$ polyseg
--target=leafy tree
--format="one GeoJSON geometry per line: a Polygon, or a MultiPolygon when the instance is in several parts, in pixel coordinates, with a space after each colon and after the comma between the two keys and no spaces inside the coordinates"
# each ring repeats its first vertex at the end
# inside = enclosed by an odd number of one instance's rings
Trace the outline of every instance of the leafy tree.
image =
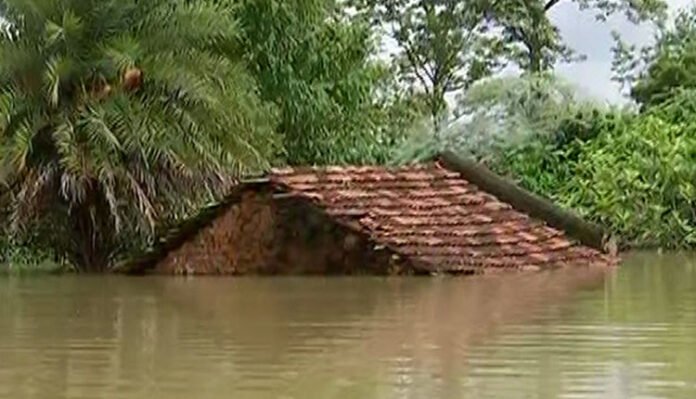
{"type": "Polygon", "coordinates": [[[236,13],[242,23],[243,53],[259,83],[262,98],[277,105],[280,112],[279,132],[284,142],[284,158],[291,164],[362,163],[384,162],[390,143],[399,133],[390,126],[396,121],[387,117],[395,112],[390,108],[398,98],[386,99],[384,87],[390,72],[371,58],[374,48],[371,32],[366,21],[356,18],[350,20],[345,16],[342,4],[323,0],[240,0],[236,13]]]}
{"type": "Polygon", "coordinates": [[[495,163],[500,156],[509,149],[540,141],[562,143],[583,135],[587,126],[598,111],[598,106],[592,102],[584,100],[578,96],[576,88],[554,76],[545,74],[492,78],[476,83],[470,89],[459,96],[455,114],[457,118],[445,127],[438,136],[427,134],[414,135],[396,153],[397,161],[408,161],[414,158],[419,159],[430,157],[443,150],[449,150],[477,158],[481,161],[495,163]]]}
{"type": "Polygon", "coordinates": [[[557,62],[563,61],[567,62],[585,58],[576,54],[573,50],[564,43],[559,33],[558,27],[553,24],[549,15],[557,6],[565,2],[575,2],[581,10],[589,10],[594,11],[597,19],[604,21],[610,16],[617,13],[622,13],[631,21],[635,23],[650,20],[663,20],[667,6],[665,0],[506,0],[490,0],[488,7],[493,17],[502,28],[504,38],[512,59],[525,71],[535,73],[551,70],[557,62]]]}
{"type": "Polygon", "coordinates": [[[493,2],[495,18],[502,29],[505,44],[509,49],[510,59],[514,62],[524,71],[532,73],[539,73],[551,69],[559,61],[570,61],[578,59],[570,47],[563,43],[558,27],[552,24],[548,15],[549,10],[557,3],[536,1],[523,1],[514,0],[508,1],[493,2]]]}
{"type": "Polygon", "coordinates": [[[696,168],[691,161],[696,150],[695,128],[696,96],[694,90],[684,90],[668,100],[639,114],[616,109],[596,109],[589,115],[565,119],[558,127],[558,133],[547,137],[539,136],[505,149],[490,165],[497,171],[512,177],[525,187],[606,226],[619,235],[624,243],[630,246],[658,246],[668,248],[687,248],[696,245],[695,185],[696,168]]]}
{"type": "MultiPolygon", "coordinates": [[[[446,94],[467,88],[480,79],[489,75],[508,60],[513,61],[525,71],[534,74],[550,70],[557,62],[584,59],[563,42],[558,29],[550,19],[550,14],[563,0],[475,0],[463,1],[441,0],[352,0],[362,10],[367,10],[394,41],[398,48],[396,59],[405,83],[417,87],[422,90],[432,118],[440,126],[447,107],[446,94]]],[[[616,13],[622,13],[634,22],[663,19],[666,8],[665,0],[565,0],[576,4],[582,9],[594,11],[598,19],[603,20],[616,13]]]]}
{"type": "Polygon", "coordinates": [[[0,174],[7,188],[3,194],[10,207],[9,223],[18,234],[36,225],[53,247],[81,270],[94,271],[103,270],[120,247],[130,242],[137,232],[148,232],[157,220],[171,212],[182,211],[189,203],[180,198],[196,198],[217,187],[224,176],[264,167],[276,151],[272,113],[257,97],[255,82],[241,63],[222,55],[221,49],[232,46],[238,33],[237,22],[228,8],[204,2],[192,4],[168,0],[3,0],[4,15],[12,28],[13,36],[0,41],[0,174]]]}
{"type": "Polygon", "coordinates": [[[395,60],[404,83],[416,87],[424,93],[424,100],[434,124],[438,128],[446,116],[447,108],[446,94],[467,88],[480,79],[489,75],[501,66],[500,59],[502,48],[497,38],[489,32],[490,27],[483,15],[482,2],[478,0],[463,1],[445,0],[389,0],[385,1],[363,0],[357,2],[362,10],[366,9],[394,40],[398,48],[395,56],[395,60]]]}
{"type": "Polygon", "coordinates": [[[696,5],[690,8],[681,10],[677,15],[673,25],[663,27],[657,31],[653,45],[638,49],[635,45],[629,46],[616,37],[616,45],[614,49],[615,58],[613,66],[614,78],[626,87],[630,87],[630,96],[643,108],[658,105],[668,100],[682,90],[696,88],[696,5]]]}

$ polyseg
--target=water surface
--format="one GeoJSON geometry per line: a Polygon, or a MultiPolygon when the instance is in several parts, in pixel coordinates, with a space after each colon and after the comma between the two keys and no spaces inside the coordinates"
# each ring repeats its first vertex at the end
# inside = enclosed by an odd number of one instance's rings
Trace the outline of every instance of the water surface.
{"type": "Polygon", "coordinates": [[[590,270],[476,278],[143,278],[83,276],[0,279],[0,398],[122,398],[126,399],[229,398],[447,398],[696,398],[696,257],[692,255],[667,255],[633,254],[617,271],[590,270]]]}

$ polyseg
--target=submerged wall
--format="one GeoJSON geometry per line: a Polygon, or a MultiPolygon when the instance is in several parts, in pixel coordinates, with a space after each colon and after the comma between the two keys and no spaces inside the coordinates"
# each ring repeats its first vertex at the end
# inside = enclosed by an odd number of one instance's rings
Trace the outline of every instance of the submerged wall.
{"type": "Polygon", "coordinates": [[[232,205],[210,224],[197,232],[195,236],[167,254],[155,267],[155,273],[174,274],[225,274],[230,275],[253,274],[399,274],[410,272],[411,268],[386,249],[377,249],[365,236],[354,233],[349,229],[336,223],[318,209],[304,201],[292,197],[278,198],[269,192],[250,191],[242,194],[240,201],[232,205]]]}

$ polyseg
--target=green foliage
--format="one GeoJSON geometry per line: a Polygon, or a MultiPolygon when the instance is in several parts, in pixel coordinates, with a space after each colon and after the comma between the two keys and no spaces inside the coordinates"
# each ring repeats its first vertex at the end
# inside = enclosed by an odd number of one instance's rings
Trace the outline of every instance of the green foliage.
{"type": "Polygon", "coordinates": [[[37,250],[36,246],[9,241],[2,240],[0,243],[0,276],[5,275],[15,275],[56,273],[68,271],[72,269],[68,263],[55,260],[51,254],[37,250]]]}
{"type": "Polygon", "coordinates": [[[539,1],[499,1],[493,2],[493,14],[497,22],[502,28],[503,37],[510,59],[524,71],[535,73],[551,70],[558,61],[570,62],[578,58],[570,47],[563,43],[559,30],[549,19],[548,12],[555,4],[539,1]]]}
{"type": "Polygon", "coordinates": [[[603,134],[583,149],[573,177],[565,190],[564,204],[594,214],[596,219],[606,224],[622,235],[627,242],[634,244],[673,246],[690,246],[696,243],[696,227],[694,218],[696,169],[691,161],[696,150],[695,125],[670,124],[656,115],[647,115],[609,134],[603,134]],[[587,182],[593,182],[587,189],[575,190],[587,182]]]}
{"type": "Polygon", "coordinates": [[[195,199],[221,186],[219,177],[264,168],[277,149],[273,131],[273,112],[257,98],[255,82],[240,63],[222,55],[221,49],[231,47],[238,34],[236,20],[228,8],[208,3],[161,0],[138,1],[64,0],[4,0],[4,15],[13,26],[14,37],[0,41],[0,152],[0,174],[10,191],[2,193],[11,208],[9,222],[15,233],[28,232],[32,226],[52,226],[44,241],[81,269],[98,270],[106,267],[114,251],[140,233],[148,233],[159,218],[185,209],[192,204],[181,197],[195,199]]]}
{"type": "MultiPolygon", "coordinates": [[[[458,118],[435,135],[426,127],[419,134],[415,134],[397,151],[396,162],[405,162],[415,159],[422,160],[446,149],[456,151],[486,162],[494,161],[504,150],[530,142],[535,142],[540,138],[563,141],[567,134],[574,134],[572,123],[585,124],[592,120],[596,106],[579,98],[573,87],[553,76],[540,74],[521,77],[504,77],[484,80],[476,84],[460,96],[455,114],[458,118]],[[560,128],[567,124],[567,128],[560,128]]],[[[582,130],[579,126],[574,130],[582,130]]]]}
{"type": "MultiPolygon", "coordinates": [[[[637,23],[647,21],[662,21],[666,16],[668,5],[667,1],[661,0],[574,0],[581,10],[589,9],[595,11],[596,19],[604,21],[612,15],[618,13],[622,13],[630,22],[637,23]]],[[[548,0],[545,7],[548,9],[560,2],[560,0],[548,0]]]]}
{"type": "Polygon", "coordinates": [[[342,16],[341,8],[323,0],[243,0],[236,11],[242,25],[243,51],[259,83],[262,98],[275,104],[280,112],[279,132],[284,142],[284,159],[291,164],[384,163],[390,141],[398,139],[398,110],[393,109],[401,99],[385,97],[384,85],[389,77],[388,71],[381,65],[371,60],[373,45],[369,26],[358,19],[350,21],[342,16]]]}
{"type": "MultiPolygon", "coordinates": [[[[36,264],[45,259],[74,264],[79,270],[102,270],[119,255],[146,245],[156,225],[182,217],[228,187],[236,176],[262,170],[275,163],[320,164],[402,163],[423,160],[444,149],[455,149],[484,161],[498,171],[518,177],[523,185],[612,226],[635,243],[663,243],[672,238],[692,243],[688,179],[692,172],[687,166],[668,171],[666,155],[689,159],[692,143],[689,136],[696,103],[689,91],[695,74],[694,11],[682,13],[674,27],[660,31],[657,47],[642,54],[646,68],[633,88],[634,98],[651,109],[639,118],[580,100],[572,88],[540,72],[577,57],[563,42],[547,14],[561,1],[339,0],[0,0],[5,20],[0,55],[0,263],[36,264]],[[387,33],[399,48],[390,64],[377,61],[375,33],[387,33]],[[488,78],[509,60],[530,72],[521,78],[488,78]],[[662,229],[643,228],[670,213],[675,218],[662,229]],[[446,99],[453,93],[461,93],[452,113],[446,99]],[[621,165],[623,175],[611,181],[611,165],[621,165]],[[660,182],[634,177],[653,172],[660,182]]],[[[574,0],[580,7],[594,10],[600,20],[621,11],[633,21],[662,20],[664,0],[574,0]]],[[[625,77],[641,63],[624,47],[615,66],[625,77]]]]}
{"type": "Polygon", "coordinates": [[[419,99],[395,80],[391,68],[371,58],[374,49],[371,30],[365,21],[346,19],[344,5],[321,0],[299,1],[259,0],[193,2],[186,0],[125,1],[15,0],[2,2],[8,35],[0,44],[0,76],[4,89],[0,95],[3,118],[0,125],[0,214],[1,228],[0,262],[17,259],[13,264],[34,264],[45,258],[64,258],[81,269],[103,269],[113,259],[146,245],[153,236],[153,227],[187,216],[213,195],[224,191],[235,176],[264,169],[272,163],[309,164],[384,163],[411,124],[422,115],[419,99]],[[145,77],[132,88],[128,76],[134,72],[145,77]]]}
{"type": "Polygon", "coordinates": [[[507,151],[495,166],[498,171],[514,177],[526,188],[549,197],[563,206],[576,210],[585,216],[606,226],[620,235],[627,244],[634,246],[658,246],[670,248],[692,247],[696,242],[696,190],[693,185],[696,180],[696,168],[692,161],[696,153],[696,127],[694,113],[685,116],[683,103],[689,103],[693,112],[695,93],[684,93],[676,99],[639,116],[614,111],[601,114],[589,125],[582,126],[583,135],[562,142],[547,140],[534,141],[507,151]]]}
{"type": "MultiPolygon", "coordinates": [[[[585,58],[578,55],[564,43],[557,27],[550,20],[549,14],[562,0],[500,0],[489,2],[490,12],[493,18],[502,29],[505,44],[512,60],[526,72],[537,73],[550,70],[559,61],[568,62],[585,58]]],[[[660,23],[666,17],[667,3],[663,0],[573,0],[581,10],[589,10],[595,13],[596,18],[601,21],[606,21],[608,17],[614,14],[621,13],[634,23],[649,21],[660,23]]]]}
{"type": "Polygon", "coordinates": [[[500,173],[510,176],[532,191],[562,202],[560,189],[570,182],[576,173],[575,169],[587,144],[592,142],[599,136],[605,132],[610,132],[623,123],[625,118],[629,118],[629,114],[624,114],[619,111],[609,111],[596,109],[590,112],[580,112],[576,114],[567,114],[550,134],[534,137],[530,140],[506,147],[498,153],[498,157],[491,162],[491,166],[500,173]]]}
{"type": "Polygon", "coordinates": [[[0,277],[7,276],[30,276],[52,274],[60,274],[69,273],[70,269],[63,265],[54,263],[50,261],[44,261],[37,263],[36,262],[30,263],[24,263],[20,262],[13,262],[5,264],[0,264],[0,277]]]}
{"type": "MultiPolygon", "coordinates": [[[[71,269],[66,260],[56,256],[50,248],[43,247],[40,242],[37,234],[26,234],[21,240],[16,237],[12,237],[4,228],[0,228],[0,275],[7,274],[22,274],[38,272],[50,272],[67,270],[71,269]]],[[[0,220],[6,220],[2,210],[0,206],[0,220]]]]}
{"type": "Polygon", "coordinates": [[[378,1],[372,0],[356,0],[360,8],[367,8],[378,24],[388,33],[398,46],[398,51],[394,59],[404,84],[423,92],[428,111],[437,129],[447,116],[446,94],[469,87],[473,83],[497,70],[501,65],[502,46],[496,35],[489,33],[489,27],[484,17],[483,1],[417,0],[419,1],[401,0],[378,1]]]}
{"type": "Polygon", "coordinates": [[[641,115],[619,109],[607,109],[579,99],[569,87],[549,77],[541,76],[527,78],[496,79],[484,82],[470,90],[460,102],[461,120],[449,126],[439,134],[425,133],[414,135],[398,153],[395,163],[403,163],[426,159],[445,149],[481,160],[497,172],[515,180],[522,186],[607,227],[631,246],[659,246],[669,248],[693,247],[696,243],[696,139],[696,91],[684,91],[641,115]]]}
{"type": "MultiPolygon", "coordinates": [[[[404,83],[415,89],[422,91],[435,129],[443,128],[449,116],[446,95],[472,86],[475,82],[492,74],[511,61],[528,73],[537,74],[548,71],[560,61],[569,62],[585,58],[577,54],[563,42],[558,29],[551,21],[549,14],[562,1],[558,0],[479,0],[461,1],[439,0],[391,0],[387,1],[367,0],[349,0],[350,4],[372,16],[378,26],[393,39],[398,48],[394,59],[404,83]]],[[[580,9],[594,12],[598,20],[604,21],[613,14],[622,13],[631,21],[637,23],[647,21],[661,23],[666,15],[667,5],[664,0],[574,0],[580,9]]]]}
{"type": "Polygon", "coordinates": [[[692,5],[691,8],[682,10],[678,13],[673,25],[664,27],[657,32],[654,45],[641,49],[639,54],[635,46],[629,46],[617,39],[617,44],[614,50],[615,55],[614,66],[615,79],[631,87],[630,96],[644,108],[660,104],[666,101],[682,89],[691,89],[696,88],[696,6],[692,5]]]}

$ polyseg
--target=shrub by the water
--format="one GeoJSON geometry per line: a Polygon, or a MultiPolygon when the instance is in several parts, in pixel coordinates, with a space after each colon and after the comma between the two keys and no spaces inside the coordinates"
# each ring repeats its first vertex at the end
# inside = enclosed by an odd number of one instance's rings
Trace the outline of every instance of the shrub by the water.
{"type": "Polygon", "coordinates": [[[695,194],[696,168],[693,162],[696,151],[696,123],[670,120],[662,109],[638,116],[616,116],[599,124],[596,138],[585,141],[579,138],[561,146],[551,142],[539,141],[506,151],[493,168],[515,178],[522,186],[552,199],[563,206],[577,211],[590,219],[601,223],[620,235],[625,243],[632,246],[689,247],[696,243],[695,194]]]}
{"type": "Polygon", "coordinates": [[[48,251],[40,249],[39,245],[32,245],[28,243],[15,242],[6,235],[0,235],[0,276],[7,275],[17,275],[54,273],[68,271],[73,268],[64,260],[59,259],[48,251]]]}
{"type": "MultiPolygon", "coordinates": [[[[628,110],[610,109],[588,103],[561,100],[549,101],[549,96],[539,95],[532,97],[531,101],[545,100],[538,109],[547,111],[530,114],[519,112],[517,104],[505,90],[501,104],[508,104],[497,123],[500,129],[478,130],[476,123],[480,115],[446,129],[441,136],[421,134],[401,151],[403,158],[424,159],[444,149],[479,159],[495,171],[514,180],[524,187],[605,226],[620,237],[624,244],[634,247],[688,248],[696,245],[696,107],[696,92],[683,91],[667,102],[638,114],[628,110]],[[481,141],[481,131],[493,135],[481,141]]],[[[532,81],[528,87],[544,90],[550,89],[532,81]]],[[[523,105],[527,110],[536,106],[528,101],[523,105]]],[[[512,86],[520,94],[519,83],[512,86]]]]}

